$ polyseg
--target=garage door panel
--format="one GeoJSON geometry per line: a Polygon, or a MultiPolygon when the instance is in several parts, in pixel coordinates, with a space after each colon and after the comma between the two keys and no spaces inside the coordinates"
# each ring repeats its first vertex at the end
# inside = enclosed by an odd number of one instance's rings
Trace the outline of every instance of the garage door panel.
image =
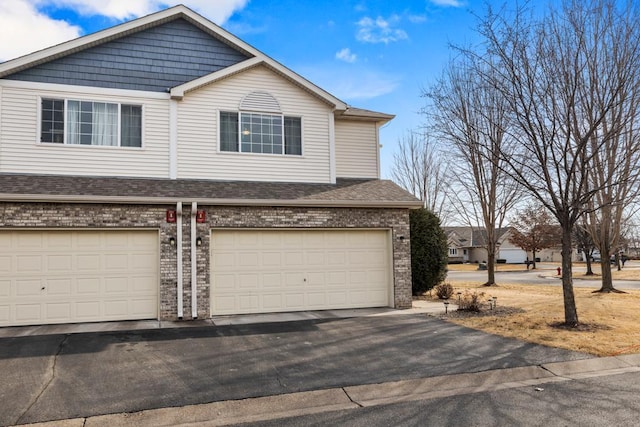
{"type": "Polygon", "coordinates": [[[73,292],[72,285],[72,281],[69,279],[49,279],[47,281],[46,290],[48,295],[53,296],[70,296],[73,292]]]}
{"type": "Polygon", "coordinates": [[[22,273],[29,272],[33,272],[38,273],[42,271],[44,263],[43,262],[42,256],[36,255],[17,255],[16,259],[17,265],[17,272],[22,273]]]}
{"type": "Polygon", "coordinates": [[[259,307],[259,299],[257,295],[242,295],[238,297],[239,304],[239,308],[243,310],[257,310],[259,307]]]}
{"type": "Polygon", "coordinates": [[[285,295],[285,310],[290,311],[305,310],[305,296],[303,293],[299,293],[295,294],[291,293],[285,295]]]}
{"type": "Polygon", "coordinates": [[[92,271],[96,271],[96,272],[100,270],[100,256],[96,254],[92,254],[90,255],[78,255],[76,259],[77,259],[76,268],[79,271],[87,272],[92,271]]]}
{"type": "Polygon", "coordinates": [[[52,249],[60,249],[58,250],[68,249],[72,248],[73,243],[72,234],[67,234],[58,233],[56,234],[49,234],[45,236],[46,247],[52,249]]]}
{"type": "Polygon", "coordinates": [[[50,303],[45,305],[46,313],[46,318],[53,320],[63,320],[71,317],[71,303],[50,303]]]}
{"type": "Polygon", "coordinates": [[[98,315],[102,316],[101,309],[101,303],[98,299],[93,301],[87,301],[79,302],[75,304],[76,310],[76,315],[77,319],[82,320],[86,320],[94,318],[98,315]]]}
{"type": "Polygon", "coordinates": [[[269,310],[278,309],[278,308],[282,307],[283,301],[282,294],[265,294],[263,297],[263,307],[265,310],[269,310]]]}
{"type": "Polygon", "coordinates": [[[21,322],[38,322],[42,318],[41,311],[41,304],[16,304],[15,309],[16,313],[15,314],[16,319],[21,322]]]}
{"type": "Polygon", "coordinates": [[[211,311],[213,315],[226,314],[310,310],[357,307],[386,306],[391,292],[389,233],[383,230],[232,230],[219,231],[213,230],[211,243],[211,311]],[[232,263],[225,260],[235,257],[236,261],[249,253],[257,253],[256,263],[232,263]],[[248,287],[247,276],[253,279],[248,287]]]}
{"type": "Polygon", "coordinates": [[[10,281],[6,280],[0,280],[0,298],[6,297],[10,297],[11,291],[10,281]]]}
{"type": "Polygon", "coordinates": [[[105,294],[119,294],[126,293],[129,287],[128,284],[128,280],[127,276],[121,276],[119,277],[110,277],[104,279],[104,290],[105,294]]]}
{"type": "Polygon", "coordinates": [[[278,252],[269,252],[261,254],[263,255],[262,265],[265,267],[280,267],[282,264],[282,254],[278,252]]]}
{"type": "Polygon", "coordinates": [[[6,274],[10,273],[11,269],[11,257],[9,256],[0,256],[0,274],[6,274]]]}
{"type": "Polygon", "coordinates": [[[42,292],[42,288],[45,287],[43,279],[30,279],[25,280],[16,280],[16,296],[21,297],[36,297],[40,296],[42,292]]]}
{"type": "Polygon", "coordinates": [[[347,293],[343,291],[334,291],[332,292],[327,292],[327,305],[337,307],[344,307],[348,306],[347,301],[347,293]]]}
{"type": "Polygon", "coordinates": [[[23,233],[25,234],[20,234],[16,236],[16,247],[20,250],[26,249],[43,248],[43,238],[41,234],[37,233],[23,233]]]}
{"type": "Polygon", "coordinates": [[[230,274],[216,274],[212,275],[213,281],[217,284],[218,289],[223,290],[231,290],[235,289],[236,285],[236,275],[230,274]]]}
{"type": "Polygon", "coordinates": [[[268,290],[269,288],[273,288],[280,289],[283,285],[283,281],[282,283],[283,278],[281,273],[266,273],[262,275],[262,285],[263,289],[268,290]]]}
{"type": "Polygon", "coordinates": [[[4,280],[0,280],[0,306],[8,308],[0,318],[0,326],[74,322],[157,318],[158,308],[159,261],[158,233],[154,231],[87,230],[77,231],[20,231],[0,231],[0,240],[9,243],[0,247],[1,273],[4,280]]]}
{"type": "Polygon", "coordinates": [[[88,277],[82,278],[82,277],[77,279],[76,284],[77,282],[77,290],[78,294],[87,295],[96,295],[100,293],[100,279],[95,277],[87,278],[88,277]]]}
{"type": "Polygon", "coordinates": [[[0,323],[8,323],[10,319],[11,307],[8,305],[0,305],[0,323]]]}
{"type": "Polygon", "coordinates": [[[304,258],[302,253],[300,252],[286,252],[285,255],[285,266],[287,267],[296,266],[300,266],[304,265],[304,258]]]}
{"type": "Polygon", "coordinates": [[[70,255],[50,255],[45,257],[46,259],[46,268],[48,272],[55,273],[65,272],[69,273],[73,271],[73,257],[70,255]]]}

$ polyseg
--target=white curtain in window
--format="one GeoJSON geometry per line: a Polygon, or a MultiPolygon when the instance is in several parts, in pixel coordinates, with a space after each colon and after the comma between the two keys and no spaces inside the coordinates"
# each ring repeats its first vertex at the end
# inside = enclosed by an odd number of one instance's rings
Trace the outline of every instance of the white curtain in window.
{"type": "Polygon", "coordinates": [[[80,144],[80,103],[77,101],[67,101],[67,144],[80,144]]]}
{"type": "Polygon", "coordinates": [[[118,108],[118,104],[97,103],[93,103],[92,128],[92,145],[113,146],[117,146],[118,108]]]}

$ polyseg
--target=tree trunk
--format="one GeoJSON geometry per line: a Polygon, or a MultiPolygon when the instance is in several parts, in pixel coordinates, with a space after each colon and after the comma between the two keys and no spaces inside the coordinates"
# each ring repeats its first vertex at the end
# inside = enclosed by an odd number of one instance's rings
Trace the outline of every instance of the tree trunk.
{"type": "Polygon", "coordinates": [[[533,265],[532,270],[535,270],[536,268],[536,253],[535,248],[533,251],[532,249],[533,265]]]}
{"type": "Polygon", "coordinates": [[[593,251],[586,252],[588,251],[584,250],[583,251],[583,252],[585,256],[587,270],[585,274],[585,275],[590,276],[594,275],[592,268],[592,264],[591,260],[593,251]]]}
{"type": "Polygon", "coordinates": [[[602,284],[600,290],[597,292],[607,292],[605,293],[613,292],[614,290],[612,282],[612,275],[610,259],[609,257],[606,258],[603,256],[600,263],[601,265],[601,276],[602,284]]]}
{"type": "Polygon", "coordinates": [[[487,251],[487,282],[483,285],[488,286],[496,285],[495,280],[495,251],[488,248],[487,251]]]}
{"type": "Polygon", "coordinates": [[[572,275],[572,261],[571,257],[572,251],[572,238],[571,227],[566,224],[562,224],[562,279],[563,295],[565,314],[565,325],[567,326],[574,327],[578,325],[578,317],[573,288],[572,275]]]}
{"type": "Polygon", "coordinates": [[[612,273],[611,266],[610,257],[611,248],[607,241],[603,241],[599,247],[601,258],[600,262],[601,268],[601,280],[602,284],[600,289],[596,292],[608,293],[617,291],[613,288],[612,277],[612,273]]]}

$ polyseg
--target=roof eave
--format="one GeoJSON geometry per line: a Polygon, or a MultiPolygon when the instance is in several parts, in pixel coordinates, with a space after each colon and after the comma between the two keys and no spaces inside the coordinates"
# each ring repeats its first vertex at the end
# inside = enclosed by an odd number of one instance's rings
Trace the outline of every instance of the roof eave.
{"type": "Polygon", "coordinates": [[[96,196],[74,195],[49,195],[27,194],[0,194],[0,202],[42,203],[98,203],[148,205],[166,205],[188,200],[203,205],[231,206],[308,207],[340,207],[369,208],[391,208],[414,209],[422,207],[421,202],[411,201],[347,200],[294,199],[234,199],[179,197],[144,197],[122,196],[96,196]]]}

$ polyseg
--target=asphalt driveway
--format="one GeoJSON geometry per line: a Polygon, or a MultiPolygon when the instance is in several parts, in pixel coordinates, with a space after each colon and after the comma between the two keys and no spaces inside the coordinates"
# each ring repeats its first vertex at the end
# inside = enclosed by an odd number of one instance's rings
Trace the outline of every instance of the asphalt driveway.
{"type": "Polygon", "coordinates": [[[0,371],[4,384],[0,391],[0,425],[8,425],[184,405],[357,385],[533,365],[591,357],[587,355],[507,339],[468,329],[423,315],[400,315],[313,320],[295,322],[132,331],[32,336],[0,339],[0,371]]]}

